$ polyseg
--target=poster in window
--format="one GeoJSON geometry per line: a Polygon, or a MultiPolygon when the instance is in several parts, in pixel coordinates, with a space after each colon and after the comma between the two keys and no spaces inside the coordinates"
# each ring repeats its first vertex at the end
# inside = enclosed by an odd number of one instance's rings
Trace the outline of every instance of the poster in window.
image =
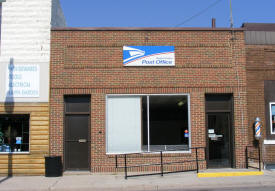
{"type": "Polygon", "coordinates": [[[16,137],[16,144],[22,144],[22,137],[16,137]]]}

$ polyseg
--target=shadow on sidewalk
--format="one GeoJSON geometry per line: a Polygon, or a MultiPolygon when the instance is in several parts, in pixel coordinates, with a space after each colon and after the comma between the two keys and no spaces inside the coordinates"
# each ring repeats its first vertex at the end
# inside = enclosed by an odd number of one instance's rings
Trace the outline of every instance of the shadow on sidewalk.
{"type": "Polygon", "coordinates": [[[0,184],[7,180],[11,178],[12,176],[9,177],[9,176],[6,177],[0,180],[0,184]]]}
{"type": "Polygon", "coordinates": [[[0,179],[0,184],[5,181],[9,179],[13,176],[12,171],[12,155],[10,152],[8,155],[8,173],[7,177],[5,177],[2,179],[0,179]]]}

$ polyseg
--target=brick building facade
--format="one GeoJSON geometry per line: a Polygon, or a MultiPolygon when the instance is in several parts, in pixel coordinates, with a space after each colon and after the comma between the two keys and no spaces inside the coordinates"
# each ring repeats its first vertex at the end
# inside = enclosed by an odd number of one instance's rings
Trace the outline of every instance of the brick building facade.
{"type": "Polygon", "coordinates": [[[245,36],[246,49],[247,69],[247,82],[248,104],[249,136],[249,141],[251,144],[255,141],[254,138],[254,131],[253,124],[256,117],[260,117],[262,124],[263,129],[262,132],[263,134],[261,142],[262,151],[263,157],[263,161],[266,165],[275,164],[275,134],[274,125],[275,121],[274,117],[275,113],[275,47],[275,24],[253,23],[246,23],[242,26],[246,29],[245,36]]]}
{"type": "MultiPolygon", "coordinates": [[[[245,167],[245,148],[248,143],[248,134],[247,129],[248,123],[247,106],[246,73],[245,67],[246,63],[245,53],[244,34],[243,29],[221,29],[201,28],[195,29],[187,28],[141,28],[137,29],[117,28],[110,29],[106,28],[67,28],[65,29],[53,29],[51,41],[50,90],[50,154],[63,156],[64,170],[86,169],[95,172],[110,172],[115,171],[114,154],[123,152],[117,152],[109,145],[115,137],[117,142],[130,135],[113,135],[109,124],[111,120],[122,123],[116,120],[117,115],[110,112],[110,108],[115,110],[120,108],[115,106],[120,100],[122,109],[126,103],[132,104],[130,97],[135,99],[136,103],[149,106],[145,99],[150,100],[150,108],[154,109],[158,95],[162,105],[175,101],[175,98],[179,98],[178,106],[187,105],[183,113],[187,117],[181,120],[186,124],[185,130],[189,130],[189,136],[188,140],[179,136],[187,146],[179,151],[170,152],[167,156],[167,161],[192,158],[194,152],[187,147],[206,147],[206,153],[199,150],[199,155],[207,158],[207,163],[214,159],[214,165],[241,168],[245,167]],[[123,67],[123,48],[125,46],[175,46],[175,66],[161,67],[123,67]],[[70,129],[78,126],[87,126],[85,131],[88,136],[73,143],[73,138],[79,131],[70,129]],[[213,125],[219,126],[216,121],[224,125],[222,121],[227,121],[228,137],[221,133],[217,137],[213,125]],[[87,153],[83,160],[89,163],[81,167],[77,158],[82,153],[87,153]],[[224,148],[218,148],[216,143],[209,145],[211,141],[223,141],[227,138],[224,148]],[[210,156],[212,147],[220,149],[220,156],[210,156]],[[79,143],[83,143],[76,152],[69,149],[79,143]],[[230,153],[229,157],[225,152],[230,153]]],[[[133,158],[129,159],[129,163],[135,164],[139,162],[155,161],[154,154],[142,154],[141,158],[137,159],[133,158]]],[[[153,122],[149,125],[171,123],[167,120],[161,123],[153,122]]],[[[161,126],[163,131],[168,135],[170,131],[161,126]]],[[[139,145],[150,145],[143,140],[139,145]]],[[[141,138],[147,137],[141,129],[141,138]]],[[[170,145],[157,145],[165,149],[170,145]]],[[[151,131],[163,136],[160,131],[151,131]]],[[[124,116],[131,116],[126,111],[124,116]]],[[[201,167],[205,167],[205,163],[201,163],[201,167]]],[[[155,138],[150,138],[153,143],[155,138]]],[[[162,106],[168,109],[172,107],[162,106]]],[[[180,126],[178,131],[182,133],[180,126]]],[[[164,140],[155,140],[159,142],[164,140]]],[[[151,111],[147,108],[151,115],[151,111]]]]}

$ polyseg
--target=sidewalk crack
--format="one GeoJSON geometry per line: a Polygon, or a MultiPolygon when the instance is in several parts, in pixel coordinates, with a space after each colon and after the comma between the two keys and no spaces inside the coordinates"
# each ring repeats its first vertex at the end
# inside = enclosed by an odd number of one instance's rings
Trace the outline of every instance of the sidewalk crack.
{"type": "Polygon", "coordinates": [[[53,190],[55,185],[60,181],[60,178],[58,178],[53,184],[49,186],[48,190],[51,191],[53,190]]]}

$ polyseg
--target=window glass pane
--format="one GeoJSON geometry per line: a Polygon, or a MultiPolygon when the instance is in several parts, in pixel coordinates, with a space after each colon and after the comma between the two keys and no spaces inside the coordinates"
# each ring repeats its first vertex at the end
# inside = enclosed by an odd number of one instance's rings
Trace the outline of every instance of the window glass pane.
{"type": "Polygon", "coordinates": [[[147,103],[147,96],[142,96],[142,150],[144,151],[148,151],[149,147],[148,149],[148,120],[147,103]]]}
{"type": "Polygon", "coordinates": [[[149,103],[150,139],[150,151],[157,150],[183,150],[188,149],[189,136],[188,127],[188,101],[187,96],[150,96],[149,103]]]}
{"type": "Polygon", "coordinates": [[[272,134],[275,134],[275,104],[271,104],[271,128],[272,134]]]}
{"type": "Polygon", "coordinates": [[[107,153],[124,153],[131,152],[169,150],[171,151],[188,150],[189,148],[189,126],[188,95],[156,95],[142,96],[129,95],[125,96],[109,96],[107,100],[107,153]]]}
{"type": "Polygon", "coordinates": [[[123,97],[116,96],[112,97],[108,97],[107,102],[107,152],[110,153],[138,152],[142,151],[141,150],[141,141],[142,143],[141,134],[141,99],[139,96],[135,96],[123,97]]]}
{"type": "Polygon", "coordinates": [[[29,115],[0,115],[0,152],[28,152],[29,150],[29,115]]]}
{"type": "Polygon", "coordinates": [[[66,106],[65,107],[65,112],[89,112],[90,110],[90,96],[66,96],[65,99],[66,106]]]}

